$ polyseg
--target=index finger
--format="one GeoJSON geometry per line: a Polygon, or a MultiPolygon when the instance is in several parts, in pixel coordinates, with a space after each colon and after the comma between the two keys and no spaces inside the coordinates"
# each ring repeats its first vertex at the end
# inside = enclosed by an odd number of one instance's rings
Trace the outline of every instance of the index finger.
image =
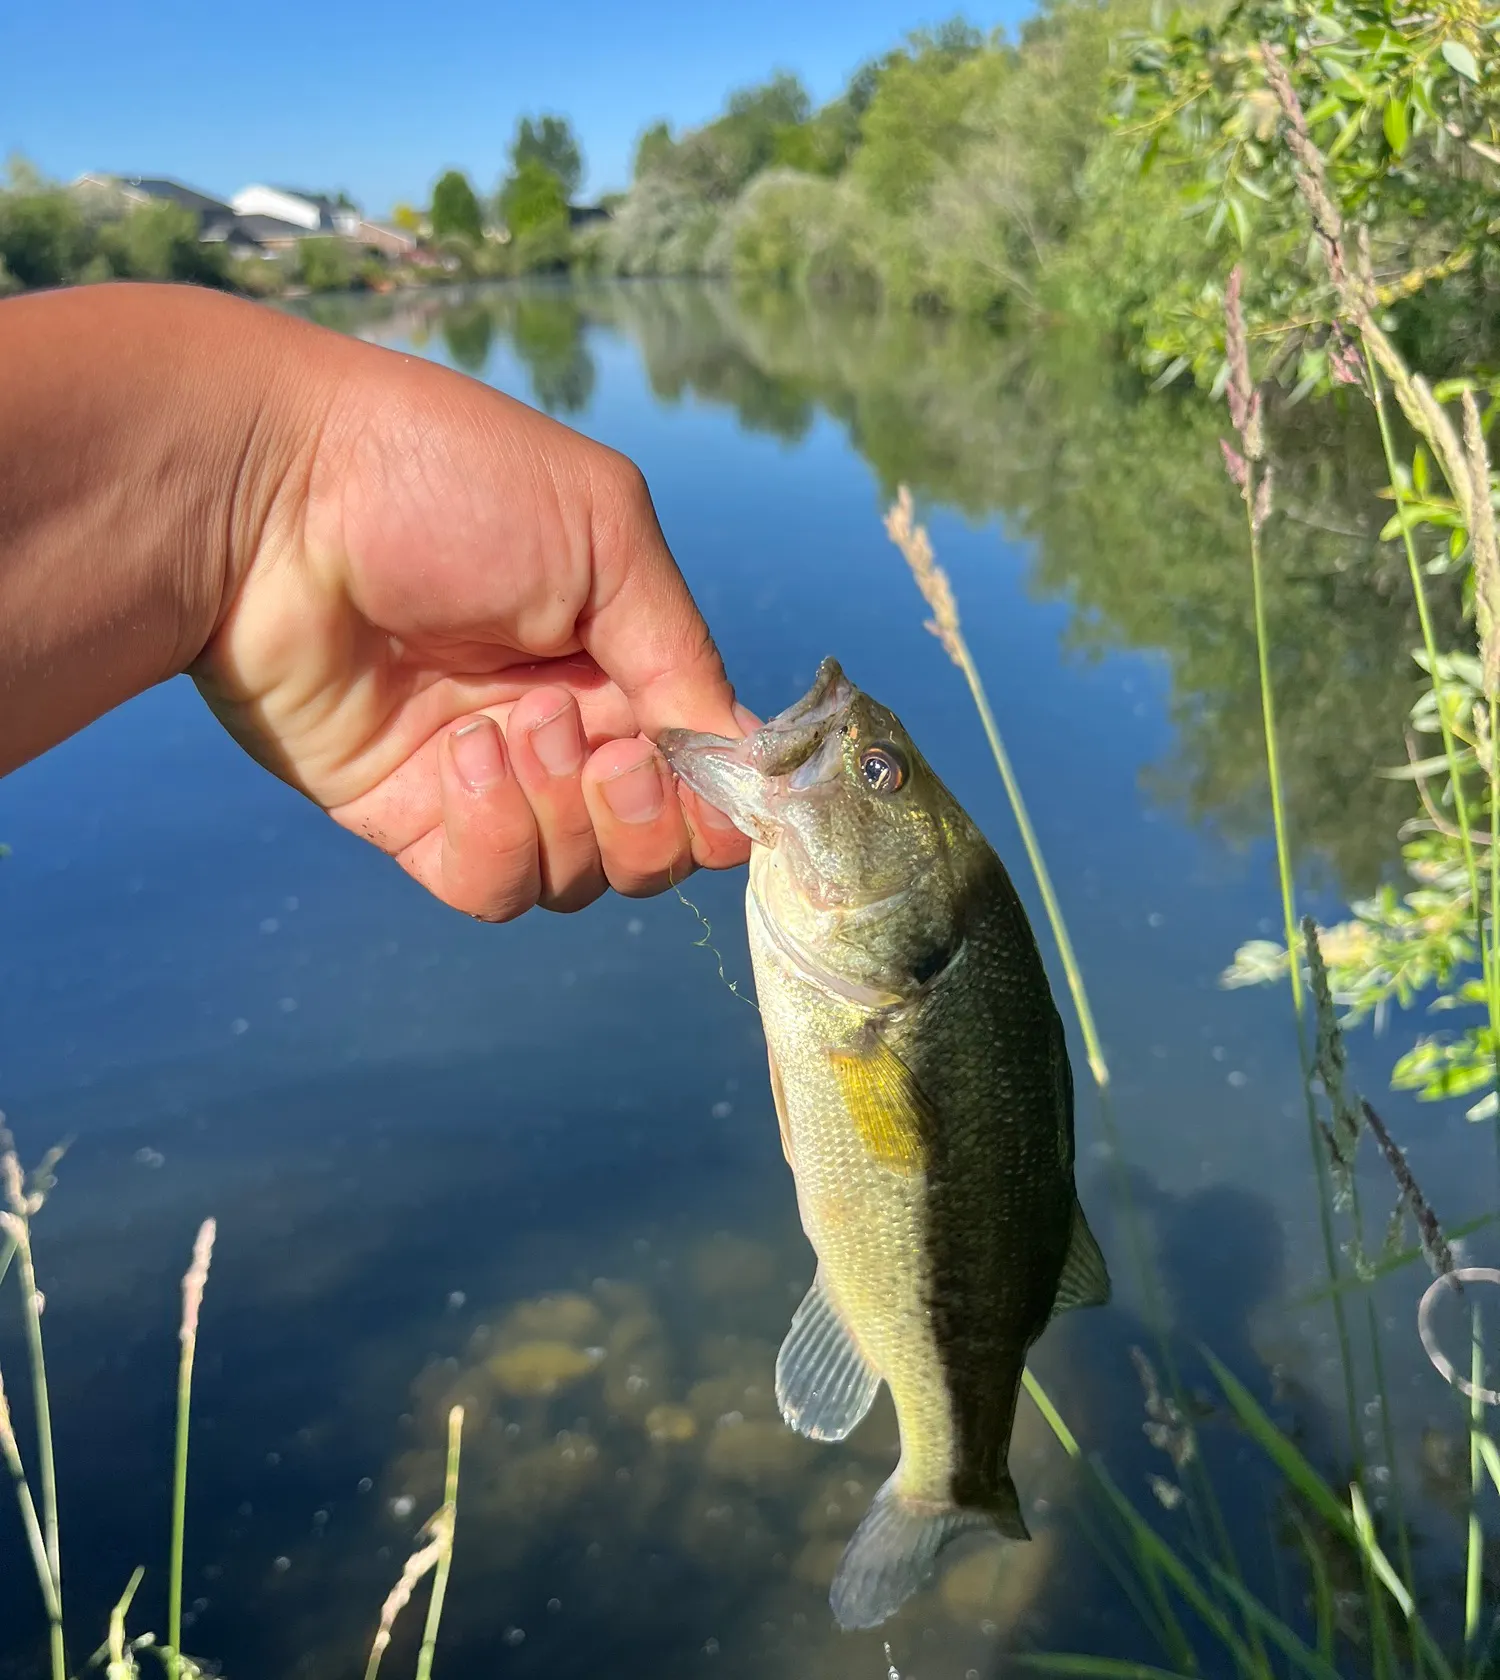
{"type": "Polygon", "coordinates": [[[642,731],[654,739],[665,728],[678,727],[737,737],[744,733],[735,715],[733,690],[725,675],[722,658],[662,534],[650,493],[639,470],[623,457],[606,450],[591,468],[592,594],[578,621],[578,634],[586,650],[629,699],[642,731]]]}

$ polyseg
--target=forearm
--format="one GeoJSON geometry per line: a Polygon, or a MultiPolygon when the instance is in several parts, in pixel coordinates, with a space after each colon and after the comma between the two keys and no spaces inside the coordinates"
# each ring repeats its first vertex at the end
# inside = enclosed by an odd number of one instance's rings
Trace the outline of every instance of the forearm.
{"type": "Polygon", "coordinates": [[[187,287],[110,285],[6,300],[0,309],[0,775],[33,757],[131,696],[185,669],[215,629],[239,556],[250,551],[296,448],[294,430],[281,422],[294,396],[266,345],[296,326],[259,307],[187,287]]]}

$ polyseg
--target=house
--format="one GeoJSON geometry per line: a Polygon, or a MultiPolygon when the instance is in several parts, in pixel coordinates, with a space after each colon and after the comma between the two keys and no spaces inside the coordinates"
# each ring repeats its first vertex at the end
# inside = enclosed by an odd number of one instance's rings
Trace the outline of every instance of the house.
{"type": "Polygon", "coordinates": [[[78,177],[72,184],[74,192],[112,198],[129,209],[152,203],[172,203],[194,215],[201,230],[209,220],[232,215],[231,207],[222,201],[170,178],[114,175],[101,173],[89,173],[78,177]]]}
{"type": "Polygon", "coordinates": [[[336,202],[325,196],[291,188],[253,184],[236,193],[230,201],[234,213],[241,218],[264,217],[302,229],[302,235],[338,235],[354,237],[362,219],[358,208],[336,202]]]}
{"type": "Polygon", "coordinates": [[[409,261],[417,249],[417,239],[410,233],[400,228],[361,219],[351,237],[363,246],[376,252],[392,261],[409,261]]]}
{"type": "Polygon", "coordinates": [[[206,220],[200,233],[200,240],[205,243],[223,244],[231,256],[250,256],[269,257],[290,249],[301,239],[307,237],[307,230],[299,225],[266,216],[238,216],[229,208],[220,215],[206,220]]]}

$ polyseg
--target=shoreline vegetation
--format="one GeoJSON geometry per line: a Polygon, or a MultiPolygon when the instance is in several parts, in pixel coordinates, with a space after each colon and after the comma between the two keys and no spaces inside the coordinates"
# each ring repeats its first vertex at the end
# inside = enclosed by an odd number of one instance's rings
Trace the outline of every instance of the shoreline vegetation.
{"type": "Polygon", "coordinates": [[[972,317],[1005,334],[1060,320],[1150,379],[1223,389],[1223,284],[1236,260],[1244,266],[1246,317],[1256,370],[1301,396],[1326,387],[1331,290],[1307,264],[1307,232],[1276,134],[1279,115],[1259,67],[1258,41],[1281,38],[1293,52],[1291,74],[1355,219],[1370,239],[1378,305],[1392,339],[1433,377],[1452,377],[1499,354],[1500,100],[1494,85],[1495,35],[1471,0],[1445,0],[1428,19],[1328,0],[1241,0],[1226,11],[1193,0],[1164,24],[1147,0],[1047,0],[1012,38],[953,19],[864,64],[834,100],[816,108],[798,78],[785,71],[729,95],[722,115],[678,134],[659,121],[640,134],[629,189],[578,207],[583,158],[566,118],[548,115],[518,122],[503,178],[487,198],[457,169],[438,178],[427,208],[396,205],[390,223],[417,242],[410,254],[385,257],[349,238],[314,235],[275,252],[240,256],[196,239],[190,213],[168,202],[127,209],[98,194],[49,183],[18,158],[0,195],[0,291],[111,278],[180,279],[266,297],[548,275],[723,278],[746,290],[792,290],[855,309],[972,317]]]}

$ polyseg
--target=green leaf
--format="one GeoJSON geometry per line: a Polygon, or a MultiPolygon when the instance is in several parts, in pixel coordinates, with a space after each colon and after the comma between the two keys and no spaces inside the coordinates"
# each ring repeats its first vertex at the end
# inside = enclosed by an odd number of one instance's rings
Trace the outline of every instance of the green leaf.
{"type": "Polygon", "coordinates": [[[1404,98],[1394,97],[1387,101],[1383,115],[1383,127],[1386,139],[1392,150],[1398,157],[1405,152],[1409,135],[1407,106],[1404,98]]]}
{"type": "Polygon", "coordinates": [[[1337,1670],[1327,1658],[1309,1647],[1279,1618],[1272,1613],[1236,1579],[1221,1567],[1208,1560],[1207,1566],[1217,1583],[1238,1605],[1247,1622],[1256,1627],[1300,1670],[1318,1680],[1342,1680],[1337,1670]]]}
{"type": "Polygon", "coordinates": [[[1476,1432],[1473,1439],[1496,1491],[1500,1493],[1500,1454],[1497,1450],[1493,1441],[1486,1433],[1476,1432]]]}
{"type": "Polygon", "coordinates": [[[1295,1489],[1347,1540],[1357,1541],[1357,1534],[1351,1513],[1295,1445],[1271,1420],[1251,1394],[1208,1350],[1204,1349],[1204,1355],[1232,1408],[1247,1431],[1295,1489]]]}
{"type": "Polygon", "coordinates": [[[1478,83],[1480,79],[1479,67],[1470,49],[1462,43],[1454,40],[1449,40],[1444,42],[1441,48],[1442,57],[1456,73],[1472,83],[1478,83]]]}
{"type": "Polygon", "coordinates": [[[1326,162],[1331,163],[1336,162],[1349,147],[1359,137],[1366,108],[1360,105],[1352,113],[1328,150],[1326,162]]]}

